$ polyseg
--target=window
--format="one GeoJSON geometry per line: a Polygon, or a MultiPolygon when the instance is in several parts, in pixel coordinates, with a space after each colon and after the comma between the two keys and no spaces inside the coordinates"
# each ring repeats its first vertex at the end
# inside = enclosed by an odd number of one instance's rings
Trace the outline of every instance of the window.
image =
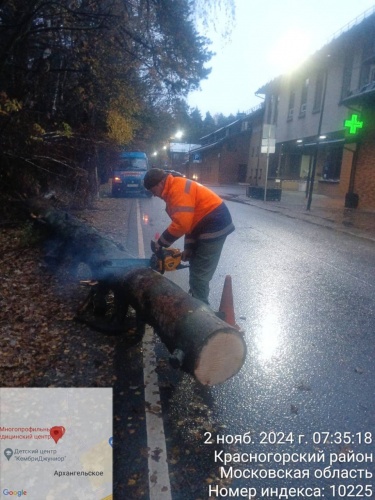
{"type": "Polygon", "coordinates": [[[245,121],[241,123],[241,131],[245,131],[249,129],[249,122],[247,121],[245,121]]]}
{"type": "Polygon", "coordinates": [[[238,182],[246,182],[247,166],[247,164],[239,164],[238,167],[238,182]]]}
{"type": "Polygon", "coordinates": [[[322,172],[322,178],[326,180],[339,180],[340,178],[341,167],[343,150],[342,148],[333,148],[327,152],[323,163],[322,172]]]}
{"type": "Polygon", "coordinates": [[[369,34],[370,35],[364,38],[361,67],[360,76],[359,87],[361,88],[368,84],[372,82],[374,76],[371,70],[374,68],[375,52],[375,41],[373,36],[369,34]]]}
{"type": "Polygon", "coordinates": [[[276,125],[278,117],[278,109],[279,99],[280,99],[278,95],[275,95],[274,115],[273,120],[273,124],[275,124],[276,125]]]}
{"type": "Polygon", "coordinates": [[[306,112],[307,101],[308,89],[309,83],[309,79],[305,79],[302,86],[301,93],[301,100],[299,116],[305,116],[306,112]]]}
{"type": "Polygon", "coordinates": [[[323,72],[317,75],[315,91],[314,102],[313,112],[317,112],[320,111],[322,103],[323,92],[324,78],[324,74],[323,72]]]}
{"type": "Polygon", "coordinates": [[[267,101],[267,108],[266,106],[267,112],[267,123],[271,123],[272,114],[273,108],[274,97],[272,94],[267,101]]]}
{"type": "Polygon", "coordinates": [[[344,98],[349,96],[351,92],[351,80],[352,76],[353,60],[353,53],[347,53],[345,59],[343,72],[343,76],[341,94],[341,99],[345,99],[344,98]]]}
{"type": "Polygon", "coordinates": [[[272,94],[268,99],[266,105],[267,114],[266,117],[266,123],[271,124],[276,124],[277,121],[278,109],[279,96],[276,94],[272,94]]]}
{"type": "Polygon", "coordinates": [[[293,119],[294,110],[295,100],[295,90],[292,89],[290,93],[289,101],[288,114],[287,120],[289,121],[293,119]]]}

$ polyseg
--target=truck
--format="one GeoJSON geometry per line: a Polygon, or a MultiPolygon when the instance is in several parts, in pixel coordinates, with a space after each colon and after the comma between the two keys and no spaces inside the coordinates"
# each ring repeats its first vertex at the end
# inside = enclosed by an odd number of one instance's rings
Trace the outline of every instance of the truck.
{"type": "Polygon", "coordinates": [[[149,163],[146,153],[137,151],[130,151],[128,152],[122,152],[119,154],[119,158],[113,170],[112,181],[112,196],[117,197],[131,194],[151,196],[153,195],[144,188],[143,180],[146,173],[149,168],[149,163]]]}

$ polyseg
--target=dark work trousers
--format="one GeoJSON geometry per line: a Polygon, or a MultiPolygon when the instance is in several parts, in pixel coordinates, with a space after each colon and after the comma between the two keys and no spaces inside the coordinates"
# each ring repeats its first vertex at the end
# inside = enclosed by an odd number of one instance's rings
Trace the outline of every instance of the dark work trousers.
{"type": "Polygon", "coordinates": [[[189,280],[190,292],[192,296],[208,304],[209,288],[209,284],[217,267],[226,237],[224,237],[213,241],[209,240],[199,240],[190,259],[190,267],[189,280]]]}

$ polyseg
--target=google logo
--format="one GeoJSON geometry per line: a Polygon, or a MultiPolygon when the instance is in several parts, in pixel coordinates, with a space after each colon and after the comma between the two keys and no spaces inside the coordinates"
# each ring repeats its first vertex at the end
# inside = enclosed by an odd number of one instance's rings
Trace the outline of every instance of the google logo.
{"type": "Polygon", "coordinates": [[[16,496],[20,497],[24,495],[27,495],[27,491],[22,489],[23,490],[15,491],[17,490],[11,491],[13,490],[8,490],[6,487],[3,491],[3,495],[6,496],[16,496]]]}

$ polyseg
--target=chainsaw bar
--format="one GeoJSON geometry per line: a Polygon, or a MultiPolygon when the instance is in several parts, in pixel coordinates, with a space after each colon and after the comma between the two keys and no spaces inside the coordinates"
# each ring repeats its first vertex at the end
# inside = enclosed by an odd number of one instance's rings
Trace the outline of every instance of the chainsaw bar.
{"type": "Polygon", "coordinates": [[[144,268],[151,267],[151,259],[144,259],[131,258],[127,259],[113,259],[107,260],[101,263],[102,267],[121,268],[139,268],[137,267],[144,268]]]}
{"type": "Polygon", "coordinates": [[[182,269],[189,267],[188,265],[184,265],[180,263],[177,266],[172,263],[172,260],[166,259],[166,262],[159,259],[154,255],[149,259],[134,258],[124,259],[113,259],[104,261],[100,264],[102,268],[110,268],[114,270],[124,269],[125,270],[140,268],[150,268],[159,272],[164,273],[164,271],[171,271],[175,270],[182,269]]]}

